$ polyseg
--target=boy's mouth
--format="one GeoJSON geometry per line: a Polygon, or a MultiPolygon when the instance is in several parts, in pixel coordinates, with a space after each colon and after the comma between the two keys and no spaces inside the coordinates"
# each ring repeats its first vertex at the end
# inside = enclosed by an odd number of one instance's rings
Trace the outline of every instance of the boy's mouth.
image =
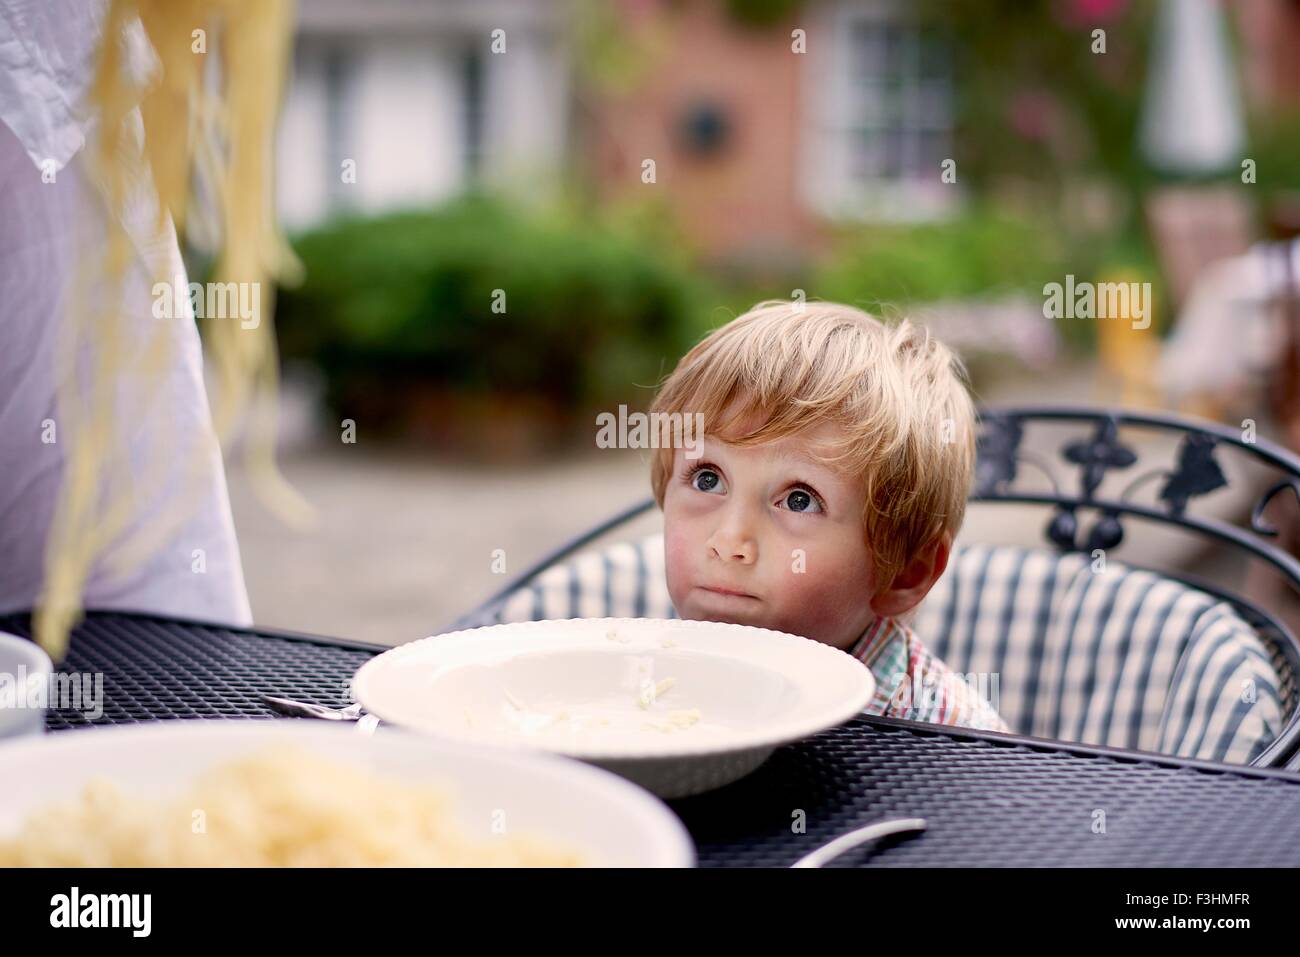
{"type": "Polygon", "coordinates": [[[720,586],[699,586],[702,590],[721,595],[744,598],[757,599],[757,597],[749,593],[740,590],[727,588],[720,586]]]}

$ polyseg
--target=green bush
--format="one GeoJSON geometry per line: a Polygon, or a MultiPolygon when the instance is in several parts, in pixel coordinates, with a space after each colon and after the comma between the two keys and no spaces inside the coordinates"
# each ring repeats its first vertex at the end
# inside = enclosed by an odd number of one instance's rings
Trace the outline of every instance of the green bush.
{"type": "Polygon", "coordinates": [[[948,221],[916,225],[863,227],[820,271],[815,283],[817,297],[873,307],[964,298],[988,298],[1019,291],[1037,297],[1045,282],[1059,280],[1070,256],[1061,231],[1003,216],[972,211],[948,221]]]}
{"type": "MultiPolygon", "coordinates": [[[[1067,274],[1073,274],[1077,281],[1099,281],[1114,270],[1134,270],[1153,284],[1158,312],[1168,310],[1161,274],[1145,234],[1135,226],[1101,236],[1074,232],[1049,219],[1032,221],[976,207],[950,220],[918,225],[865,227],[846,241],[809,283],[809,296],[848,303],[886,315],[911,304],[964,299],[995,299],[1019,294],[1041,303],[1045,283],[1063,283],[1067,274]]],[[[1063,318],[1056,325],[1066,343],[1079,350],[1090,350],[1096,341],[1094,324],[1063,318]]],[[[1155,324],[1161,328],[1164,316],[1158,316],[1155,324]]]]}
{"type": "Polygon", "coordinates": [[[1294,193],[1300,190],[1300,165],[1295,161],[1300,149],[1300,109],[1287,108],[1252,117],[1250,143],[1243,158],[1250,158],[1256,161],[1256,185],[1252,184],[1249,189],[1262,192],[1269,196],[1276,193],[1294,193]]]}
{"type": "Polygon", "coordinates": [[[277,316],[282,354],[314,361],[325,371],[333,405],[352,391],[415,383],[462,395],[526,396],[557,408],[604,407],[632,401],[630,383],[652,386],[690,344],[699,327],[700,286],[669,254],[621,231],[584,224],[559,214],[529,215],[482,196],[469,196],[434,210],[337,221],[295,239],[294,245],[307,270],[304,284],[281,292],[277,316]],[[493,312],[495,290],[504,290],[505,312],[493,312]]]}

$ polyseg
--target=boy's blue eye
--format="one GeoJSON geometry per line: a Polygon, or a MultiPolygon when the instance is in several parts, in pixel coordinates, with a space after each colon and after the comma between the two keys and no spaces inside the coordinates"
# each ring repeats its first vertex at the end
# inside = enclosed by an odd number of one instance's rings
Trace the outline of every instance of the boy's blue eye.
{"type": "Polygon", "coordinates": [[[715,472],[709,469],[703,468],[696,471],[692,477],[692,486],[699,491],[710,492],[718,488],[720,484],[720,476],[715,472]]]}
{"type": "Polygon", "coordinates": [[[819,504],[810,492],[800,489],[794,489],[786,496],[785,504],[788,509],[795,512],[817,512],[821,511],[819,504]]]}

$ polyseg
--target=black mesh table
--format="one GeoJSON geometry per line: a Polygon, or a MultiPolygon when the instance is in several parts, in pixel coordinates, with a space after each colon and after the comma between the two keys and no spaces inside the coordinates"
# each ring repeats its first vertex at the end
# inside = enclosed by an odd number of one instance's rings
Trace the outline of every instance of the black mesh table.
{"type": "MultiPolygon", "coordinates": [[[[854,827],[885,817],[924,816],[930,826],[922,836],[885,841],[840,859],[843,866],[1008,866],[1189,867],[1300,866],[1300,772],[1251,769],[981,732],[960,731],[886,718],[862,718],[776,752],[761,769],[739,782],[705,795],[669,802],[693,834],[702,866],[786,866],[811,849],[854,827]]],[[[75,711],[50,711],[48,729],[63,734],[82,727],[168,719],[278,719],[258,698],[264,692],[332,706],[344,706],[351,674],[382,647],[307,635],[240,629],[126,614],[92,613],[76,631],[61,671],[103,674],[103,714],[93,720],[75,711]]],[[[27,616],[0,617],[0,630],[30,636],[27,616]]]]}

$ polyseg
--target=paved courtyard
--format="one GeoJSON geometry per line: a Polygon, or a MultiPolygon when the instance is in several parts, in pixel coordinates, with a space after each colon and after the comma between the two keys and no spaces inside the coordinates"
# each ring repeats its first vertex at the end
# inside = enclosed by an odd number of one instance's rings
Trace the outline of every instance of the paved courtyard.
{"type": "Polygon", "coordinates": [[[647,468],[636,451],[598,450],[579,460],[504,469],[435,461],[427,456],[370,451],[364,444],[306,448],[280,458],[285,477],[319,510],[320,520],[315,530],[296,533],[269,515],[255,497],[246,473],[235,461],[228,467],[232,504],[254,616],[257,624],[394,644],[433,634],[501,586],[507,577],[604,516],[651,494],[647,468]],[[507,575],[493,574],[493,550],[503,549],[507,575]]]}

